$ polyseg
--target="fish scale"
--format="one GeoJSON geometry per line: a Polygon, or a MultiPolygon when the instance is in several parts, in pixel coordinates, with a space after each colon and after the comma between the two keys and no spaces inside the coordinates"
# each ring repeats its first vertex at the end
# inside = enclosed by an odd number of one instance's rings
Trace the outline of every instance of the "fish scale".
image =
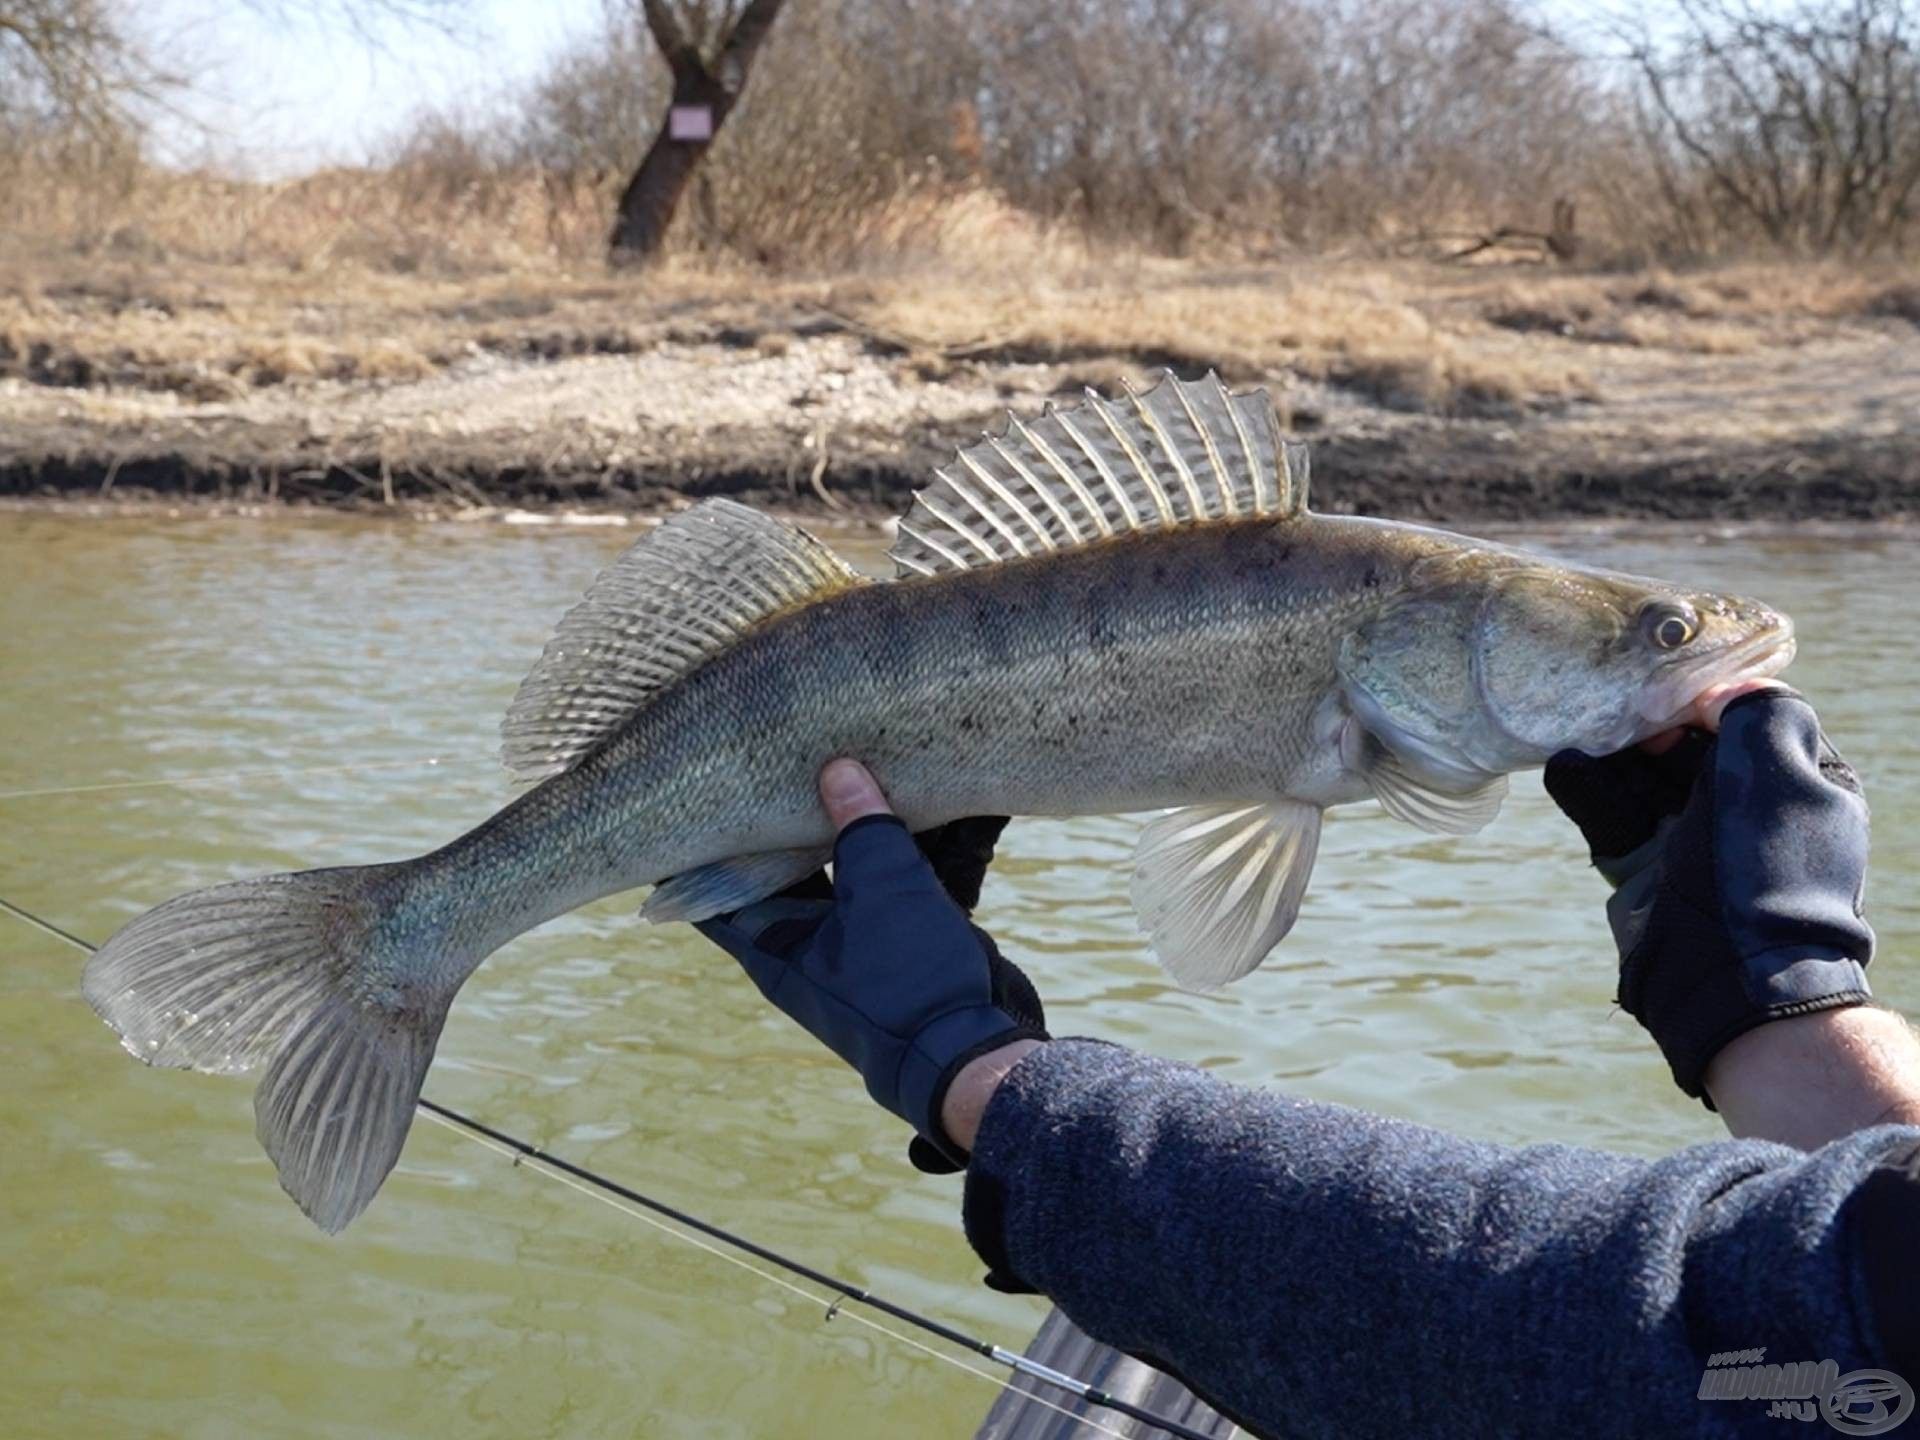
{"type": "Polygon", "coordinates": [[[804,531],[723,499],[678,514],[635,543],[565,616],[503,721],[503,760],[534,787],[435,853],[386,865],[299,872],[191,892],[132,921],[88,962],[84,991],[130,1052],[152,1064],[219,1071],[264,1068],[256,1093],[257,1128],[288,1192],[323,1229],[340,1230],[365,1208],[398,1158],[439,1032],[462,984],[491,952],[550,918],[617,891],[653,884],[644,917],[693,921],[751,904],[819,868],[833,838],[814,791],[823,762],[847,754],[866,763],[916,830],[969,814],[1068,815],[1162,811],[1142,826],[1132,900],[1157,955],[1185,986],[1213,989],[1257,967],[1298,916],[1329,807],[1373,797],[1392,815],[1434,833],[1470,833],[1496,814],[1508,775],[1569,746],[1604,753],[1676,724],[1707,685],[1783,667],[1793,652],[1790,623],[1762,604],[1574,566],[1436,529],[1309,511],[1306,460],[1261,392],[1232,396],[1213,378],[1045,413],[966,449],[916,497],[895,542],[896,580],[867,582],[804,531]]]}

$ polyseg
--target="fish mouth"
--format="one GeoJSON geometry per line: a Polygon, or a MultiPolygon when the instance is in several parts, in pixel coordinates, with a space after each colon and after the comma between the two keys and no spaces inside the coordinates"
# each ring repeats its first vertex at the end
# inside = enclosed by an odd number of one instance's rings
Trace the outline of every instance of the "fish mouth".
{"type": "Polygon", "coordinates": [[[1709,688],[1738,680],[1771,678],[1787,668],[1798,650],[1792,623],[1786,616],[1776,616],[1769,628],[1703,656],[1693,657],[1678,673],[1646,690],[1639,707],[1644,718],[1654,722],[1651,733],[1685,724],[1698,697],[1709,688]]]}

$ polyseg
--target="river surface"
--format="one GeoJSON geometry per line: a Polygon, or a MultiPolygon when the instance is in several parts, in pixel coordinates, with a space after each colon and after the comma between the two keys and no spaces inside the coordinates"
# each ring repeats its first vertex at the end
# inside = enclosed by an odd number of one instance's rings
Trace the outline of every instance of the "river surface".
{"type": "MultiPolygon", "coordinates": [[[[80,998],[78,954],[0,914],[0,1437],[667,1437],[970,1436],[996,1385],[842,1317],[426,1123],[416,1125],[399,1168],[367,1215],[339,1239],[323,1237],[286,1201],[253,1137],[249,1081],[145,1069],[123,1054],[80,998]]],[[[512,794],[493,757],[498,718],[558,616],[633,532],[556,526],[400,526],[339,520],[95,520],[3,514],[0,543],[0,894],[92,940],[176,891],[266,871],[396,858],[438,845],[512,794]]],[[[1057,1032],[1102,1036],[1260,1083],[1512,1143],[1555,1139],[1648,1154],[1716,1135],[1714,1118],[1673,1091],[1655,1051],[1611,1004],[1614,967],[1595,880],[1575,835],[1526,776],[1499,821],[1478,838],[1435,840],[1357,806],[1332,818],[1300,927],[1266,967],[1221,997],[1171,990],[1142,946],[1125,900],[1133,821],[1022,822],[1009,832],[980,917],[1039,982],[1057,1032]]],[[[629,895],[559,920],[491,958],[460,996],[427,1084],[428,1095],[958,1326],[1019,1349],[1045,1312],[1041,1301],[989,1293],[955,1223],[959,1181],[920,1176],[904,1162],[903,1132],[694,932],[639,924],[629,895]]],[[[1562,531],[1520,537],[1598,563],[1758,594],[1797,617],[1802,658],[1793,671],[1867,780],[1876,818],[1877,990],[1898,1005],[1919,1006],[1920,738],[1913,649],[1920,571],[1903,531],[1832,537],[1562,531]]]]}

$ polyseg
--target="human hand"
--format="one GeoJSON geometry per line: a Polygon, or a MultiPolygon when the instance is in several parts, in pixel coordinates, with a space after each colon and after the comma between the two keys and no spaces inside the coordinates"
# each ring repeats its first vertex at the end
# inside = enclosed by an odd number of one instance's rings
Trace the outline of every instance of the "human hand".
{"type": "Polygon", "coordinates": [[[1030,981],[966,915],[975,903],[1005,817],[961,819],[914,839],[892,813],[872,776],[855,762],[840,759],[827,765],[820,776],[821,802],[838,830],[832,882],[822,872],[735,914],[703,922],[697,928],[735,957],[767,998],[860,1072],[872,1097],[916,1128],[908,1156],[930,1173],[950,1173],[965,1164],[967,1149],[940,1119],[949,1088],[969,1063],[1015,1041],[1046,1039],[1044,1009],[1030,981]]]}
{"type": "Polygon", "coordinates": [[[1617,888],[1606,909],[1621,957],[1619,1003],[1651,1032],[1686,1094],[1701,1096],[1708,1063],[1734,1037],[1772,1020],[1869,1002],[1865,973],[1874,938],[1861,913],[1868,848],[1868,812],[1856,775],[1828,742],[1809,703],[1780,686],[1744,687],[1714,695],[1698,718],[1718,735],[1691,731],[1675,741],[1598,758],[1565,751],[1547,764],[1546,789],[1586,836],[1596,868],[1617,888]]]}

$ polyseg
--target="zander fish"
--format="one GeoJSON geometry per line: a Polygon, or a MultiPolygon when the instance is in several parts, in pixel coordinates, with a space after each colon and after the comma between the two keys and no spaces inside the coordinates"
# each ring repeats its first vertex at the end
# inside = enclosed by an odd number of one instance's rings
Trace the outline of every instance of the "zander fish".
{"type": "Polygon", "coordinates": [[[1422,830],[1468,834],[1496,815],[1510,773],[1569,747],[1609,753],[1673,724],[1707,685],[1784,667],[1794,652],[1789,620],[1762,604],[1594,570],[1412,524],[1310,513],[1305,449],[1287,440],[1264,392],[1232,395],[1214,378],[1045,413],[965,450],[917,497],[892,550],[899,578],[868,582],[803,531],[722,499],[671,518],[631,546],[565,618],[505,717],[505,763],[538,785],[438,852],[395,863],[302,872],[219,886],[179,897],[126,925],[87,965],[86,997],[143,1062],[225,1073],[265,1067],[255,1095],[258,1132],[288,1192],[322,1228],[337,1232],[363,1210],[397,1160],[451,1001],[486,956],[535,925],[614,892],[654,883],[644,917],[695,920],[765,897],[822,864],[832,837],[814,793],[817,770],[835,755],[863,759],[916,830],[969,814],[1068,815],[1165,810],[1142,829],[1131,892],[1157,955],[1184,985],[1214,988],[1255,968],[1296,919],[1328,807],[1369,798],[1422,830]]]}

